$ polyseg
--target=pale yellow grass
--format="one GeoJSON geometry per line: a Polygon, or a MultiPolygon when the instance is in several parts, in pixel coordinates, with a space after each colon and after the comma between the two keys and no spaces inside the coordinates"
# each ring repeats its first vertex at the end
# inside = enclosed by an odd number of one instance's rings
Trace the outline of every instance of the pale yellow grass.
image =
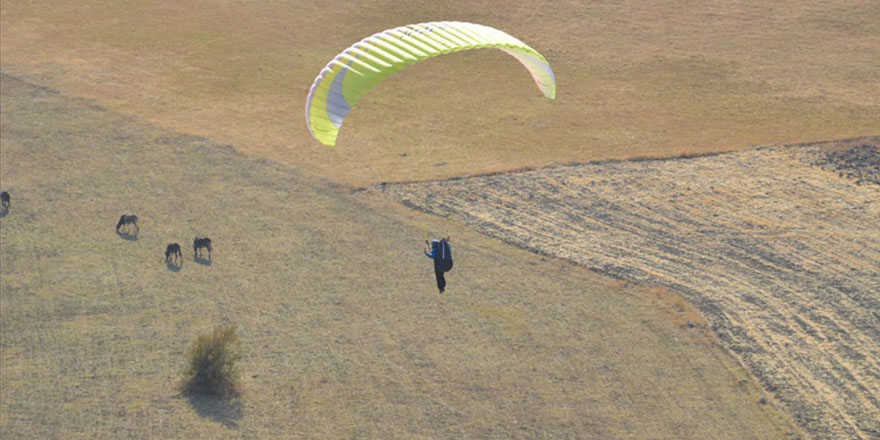
{"type": "Polygon", "coordinates": [[[795,431],[773,404],[758,403],[763,394],[751,377],[719,348],[707,329],[681,326],[694,313],[672,295],[609,281],[570,263],[517,250],[450,222],[435,219],[380,199],[368,191],[354,192],[265,160],[254,160],[201,138],[174,134],[3,75],[0,126],[0,185],[13,193],[13,207],[0,223],[0,438],[189,438],[653,438],[766,439],[793,438],[795,431]],[[242,397],[229,403],[180,396],[178,388],[186,348],[196,335],[225,322],[237,323],[244,349],[242,397]],[[436,294],[430,262],[420,254],[420,239],[428,232],[451,234],[457,258],[446,295],[436,294]],[[170,240],[187,246],[194,235],[208,235],[215,241],[212,265],[197,264],[187,251],[179,273],[165,267],[162,252],[170,240]],[[122,211],[139,214],[141,231],[137,241],[116,236],[112,227],[122,211]]]}
{"type": "Polygon", "coordinates": [[[441,177],[597,159],[738,149],[757,144],[775,144],[877,134],[880,111],[880,36],[874,29],[880,9],[875,1],[670,1],[564,2],[430,1],[358,2],[332,0],[320,2],[285,1],[245,2],[167,1],[3,2],[0,32],[4,70],[37,78],[69,92],[93,98],[113,108],[143,116],[166,127],[212,137],[247,152],[303,167],[338,181],[356,184],[441,177]],[[303,105],[313,78],[328,60],[356,40],[388,27],[429,20],[463,20],[488,24],[514,34],[546,55],[556,70],[560,89],[557,101],[544,100],[517,62],[501,52],[476,52],[433,59],[395,76],[366,96],[347,120],[336,149],[327,149],[311,139],[304,124],[303,105]]]}
{"type": "MultiPolygon", "coordinates": [[[[177,131],[200,134],[255,156],[267,157],[349,185],[443,177],[604,158],[701,152],[768,144],[876,134],[880,117],[880,37],[873,29],[879,6],[872,1],[694,2],[625,1],[602,4],[578,2],[344,2],[320,2],[1,2],[0,7],[0,68],[177,131]],[[337,148],[327,149],[309,138],[302,115],[307,88],[324,63],[351,42],[382,29],[406,23],[442,19],[466,20],[492,25],[516,35],[546,55],[556,69],[560,91],[557,101],[544,100],[515,60],[494,51],[446,56],[410,68],[370,92],[348,118],[337,148]]],[[[778,434],[751,412],[755,394],[721,409],[701,398],[672,400],[592,388],[598,400],[587,403],[566,398],[544,413],[545,435],[584,431],[600,437],[649,432],[681,437],[772,437],[778,434]],[[719,423],[677,418],[705,404],[719,423]],[[605,418],[585,415],[610,401],[628,408],[605,418]],[[649,420],[621,417],[624,413],[649,416],[649,420]]],[[[291,396],[259,387],[261,422],[246,418],[250,431],[270,435],[281,431],[254,431],[254,423],[339,419],[341,428],[319,432],[330,436],[388,434],[368,426],[371,396],[394,394],[380,387],[361,395],[351,391],[364,383],[346,374],[325,394],[307,394],[295,415],[282,403],[291,396]],[[345,399],[357,402],[347,408],[326,409],[345,399]],[[278,406],[266,403],[280,394],[278,406]]],[[[509,260],[492,261],[516,269],[497,273],[480,266],[484,293],[535,285],[534,298],[601,302],[622,292],[613,286],[595,287],[601,280],[535,266],[528,256],[471,235],[482,261],[508,254],[509,260]]],[[[170,388],[158,389],[148,398],[132,397],[157,382],[152,375],[132,381],[123,408],[139,411],[136,420],[106,421],[91,429],[106,436],[130,422],[133,432],[169,432],[196,422],[193,436],[211,437],[216,432],[167,401],[170,388]]],[[[287,226],[257,240],[252,260],[238,268],[292,278],[269,283],[282,292],[291,285],[350,296],[362,286],[355,279],[387,280],[387,275],[363,268],[318,275],[322,282],[296,285],[291,279],[313,279],[309,272],[288,273],[290,267],[262,268],[262,262],[287,254],[267,245],[292,232],[287,226]]],[[[162,186],[157,171],[143,171],[157,188],[194,194],[185,203],[166,196],[139,205],[144,212],[160,200],[171,200],[162,217],[198,205],[208,218],[245,229],[245,212],[237,218],[215,204],[254,198],[259,206],[272,204],[240,187],[268,189],[253,182],[260,172],[202,203],[206,186],[174,190],[162,186]]],[[[302,216],[302,242],[334,250],[308,257],[336,262],[340,230],[373,238],[373,228],[350,228],[359,217],[348,213],[302,216]]],[[[46,287],[55,275],[37,260],[56,256],[50,242],[33,237],[24,245],[31,253],[20,279],[4,277],[4,289],[23,288],[45,279],[40,299],[58,297],[46,287]]],[[[472,394],[494,391],[478,387],[469,395],[462,384],[449,393],[477,401],[460,414],[487,415],[485,424],[456,418],[456,425],[497,430],[465,431],[502,437],[520,433],[496,429],[512,410],[472,394]]],[[[477,316],[506,333],[524,328],[520,311],[505,304],[456,304],[431,316],[477,316]]],[[[565,366],[642,364],[679,365],[681,358],[665,361],[668,350],[624,360],[604,346],[550,359],[565,366]]],[[[223,296],[215,301],[203,292],[193,305],[159,309],[169,313],[216,310],[208,319],[175,326],[198,333],[243,307],[223,296]]],[[[59,374],[57,367],[70,359],[49,355],[52,365],[35,358],[7,369],[34,379],[30,382],[9,381],[4,391],[59,374]]],[[[449,346],[463,353],[439,369],[447,374],[469,376],[456,362],[489,355],[473,347],[488,346],[484,337],[469,336],[449,346]]],[[[422,228],[463,230],[406,213],[365,196],[364,209],[391,209],[385,218],[396,229],[405,217],[422,228]]],[[[562,320],[534,343],[567,350],[566,326],[578,320],[577,312],[546,312],[562,320]]],[[[23,426],[92,421],[101,396],[51,420],[23,419],[23,426]]],[[[107,261],[76,260],[63,278],[112,280],[107,261]]],[[[393,432],[410,434],[443,412],[408,412],[379,408],[371,415],[392,413],[411,422],[393,432]]],[[[109,332],[125,311],[109,307],[106,316],[93,318],[84,304],[85,316],[75,325],[109,332]]],[[[64,382],[59,392],[33,401],[24,415],[60,407],[61,392],[71,392],[72,383],[64,382]]],[[[3,188],[35,173],[31,167],[8,167],[8,152],[4,151],[3,188]]],[[[676,396],[730,391],[713,379],[699,379],[691,391],[669,391],[676,396]]],[[[632,311],[653,309],[630,297],[633,302],[608,312],[610,321],[626,323],[632,311]]],[[[650,370],[614,380],[634,383],[633,389],[659,390],[650,370]]],[[[558,385],[553,394],[535,393],[521,409],[518,421],[548,400],[560,400],[558,385]]],[[[268,289],[258,276],[237,272],[239,283],[221,289],[268,289]]],[[[166,231],[201,232],[203,217],[192,215],[166,231]]],[[[62,205],[74,213],[81,206],[55,196],[34,205],[44,212],[62,205]]],[[[95,161],[85,168],[81,180],[90,184],[108,168],[95,161]]],[[[434,391],[438,382],[420,382],[405,374],[407,390],[434,391]]],[[[113,349],[131,358],[141,357],[145,346],[125,343],[113,349]]],[[[373,362],[386,356],[375,340],[360,356],[373,362]]],[[[347,365],[348,356],[328,355],[308,365],[347,365]]],[[[244,319],[278,331],[277,316],[244,319]]],[[[179,179],[196,179],[198,165],[170,172],[179,179]]],[[[72,303],[25,303],[25,307],[69,307],[72,303]]],[[[322,305],[316,313],[322,325],[334,315],[322,305]]],[[[55,337],[63,331],[39,327],[32,334],[55,337]]],[[[434,427],[425,436],[451,436],[457,433],[434,427]]],[[[27,350],[14,345],[3,356],[25,356],[27,350]]],[[[119,384],[119,366],[113,365],[110,385],[119,384]]],[[[126,185],[143,180],[110,173],[126,185]]],[[[284,302],[276,291],[268,302],[269,308],[284,302]]],[[[702,347],[682,357],[709,356],[702,347]]],[[[275,354],[272,362],[291,362],[289,355],[275,354]]],[[[77,235],[71,229],[60,237],[65,243],[77,235]]],[[[69,187],[66,174],[53,188],[69,187]]],[[[347,204],[331,197],[324,207],[347,204]]],[[[468,319],[449,325],[471,329],[468,319]]],[[[51,163],[44,172],[58,171],[59,163],[51,163]]],[[[396,306],[384,312],[413,312],[396,306]]],[[[409,327],[424,321],[408,316],[409,327]]],[[[166,347],[171,330],[159,337],[166,347]]],[[[81,256],[93,249],[82,243],[81,256]]],[[[3,424],[20,419],[3,416],[3,424]]],[[[156,237],[153,248],[165,245],[156,237]]]]}

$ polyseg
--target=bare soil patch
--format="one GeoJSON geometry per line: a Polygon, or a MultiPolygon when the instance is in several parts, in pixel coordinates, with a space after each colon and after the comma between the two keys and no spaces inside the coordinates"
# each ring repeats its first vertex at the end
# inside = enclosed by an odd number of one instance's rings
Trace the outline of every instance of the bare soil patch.
{"type": "Polygon", "coordinates": [[[759,379],[764,387],[816,438],[880,439],[880,190],[873,179],[880,137],[785,147],[762,147],[742,152],[663,160],[612,161],[515,173],[377,187],[377,191],[416,209],[461,221],[489,235],[525,249],[574,261],[608,276],[653,285],[665,286],[684,293],[705,315],[710,326],[723,342],[759,379]]]}
{"type": "Polygon", "coordinates": [[[855,143],[849,142],[842,146],[833,146],[816,160],[812,163],[823,168],[838,171],[840,177],[845,177],[856,180],[856,184],[868,183],[880,184],[880,153],[877,146],[869,143],[855,143]]]}

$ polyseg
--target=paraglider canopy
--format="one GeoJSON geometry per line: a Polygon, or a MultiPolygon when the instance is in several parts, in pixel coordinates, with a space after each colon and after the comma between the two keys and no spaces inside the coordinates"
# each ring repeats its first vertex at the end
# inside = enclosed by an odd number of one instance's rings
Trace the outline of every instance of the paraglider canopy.
{"type": "Polygon", "coordinates": [[[539,53],[521,41],[502,31],[483,25],[461,22],[429,22],[398,27],[377,33],[354,44],[335,57],[324,67],[316,78],[307,97],[305,110],[306,122],[312,136],[325,145],[334,146],[343,121],[357,101],[368,91],[390,75],[412,64],[436,56],[466,50],[485,48],[496,48],[504,51],[519,60],[531,74],[538,87],[547,98],[554,99],[556,94],[555,75],[546,59],[539,53]]]}

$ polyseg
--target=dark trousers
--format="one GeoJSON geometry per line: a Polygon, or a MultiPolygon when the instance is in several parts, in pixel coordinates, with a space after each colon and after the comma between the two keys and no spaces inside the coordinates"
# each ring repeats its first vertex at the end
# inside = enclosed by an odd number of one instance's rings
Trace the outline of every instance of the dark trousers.
{"type": "Polygon", "coordinates": [[[444,271],[438,266],[440,265],[435,265],[435,272],[437,283],[438,290],[441,294],[444,290],[446,285],[446,281],[444,275],[444,271]]]}
{"type": "Polygon", "coordinates": [[[446,268],[440,261],[435,259],[434,269],[437,282],[437,286],[440,293],[444,292],[446,284],[444,273],[452,269],[451,261],[446,268]]]}

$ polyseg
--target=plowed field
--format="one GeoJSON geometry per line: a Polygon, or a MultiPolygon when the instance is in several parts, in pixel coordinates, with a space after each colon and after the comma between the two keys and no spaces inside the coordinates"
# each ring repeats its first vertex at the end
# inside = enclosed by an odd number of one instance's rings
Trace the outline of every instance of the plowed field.
{"type": "Polygon", "coordinates": [[[598,272],[623,279],[670,287],[682,292],[703,311],[712,330],[815,438],[880,438],[880,240],[880,187],[877,183],[880,137],[841,142],[783,147],[764,147],[735,153],[663,160],[612,161],[523,172],[379,187],[378,191],[417,209],[461,221],[489,235],[533,251],[574,261],[598,272]]]}

